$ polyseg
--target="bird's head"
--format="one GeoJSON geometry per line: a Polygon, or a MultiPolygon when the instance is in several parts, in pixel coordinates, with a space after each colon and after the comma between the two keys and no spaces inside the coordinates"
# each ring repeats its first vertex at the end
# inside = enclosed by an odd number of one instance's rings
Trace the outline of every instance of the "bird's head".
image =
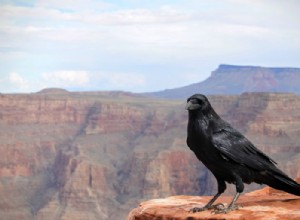
{"type": "Polygon", "coordinates": [[[195,94],[193,95],[187,99],[186,110],[191,111],[199,111],[203,112],[207,111],[211,109],[211,106],[206,96],[205,96],[201,94],[195,94]]]}

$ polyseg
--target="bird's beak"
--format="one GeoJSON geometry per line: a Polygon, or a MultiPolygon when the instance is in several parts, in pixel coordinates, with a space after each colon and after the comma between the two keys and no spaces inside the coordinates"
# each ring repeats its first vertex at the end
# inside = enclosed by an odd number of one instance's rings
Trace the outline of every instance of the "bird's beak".
{"type": "Polygon", "coordinates": [[[191,100],[187,102],[185,109],[188,110],[194,110],[202,108],[201,107],[201,105],[197,103],[193,103],[193,101],[191,100]]]}

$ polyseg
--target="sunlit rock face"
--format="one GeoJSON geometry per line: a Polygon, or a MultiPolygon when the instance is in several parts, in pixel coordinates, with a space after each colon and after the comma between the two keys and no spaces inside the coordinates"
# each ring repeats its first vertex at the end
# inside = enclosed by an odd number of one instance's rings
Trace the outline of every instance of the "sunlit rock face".
{"type": "MultiPolygon", "coordinates": [[[[287,220],[291,219],[296,220],[300,218],[299,208],[300,202],[299,197],[273,190],[267,187],[264,189],[252,192],[248,194],[240,196],[237,204],[240,208],[225,214],[213,214],[211,210],[194,213],[190,212],[191,209],[195,207],[203,207],[212,197],[204,196],[199,197],[193,196],[176,196],[146,201],[139,204],[139,206],[130,211],[126,219],[127,220],[137,220],[141,219],[145,220],[166,219],[187,220],[185,219],[198,220],[205,220],[209,219],[220,220],[224,219],[233,220],[243,219],[248,220],[260,220],[271,219],[280,220],[282,219],[287,220]]],[[[223,203],[225,206],[229,204],[233,197],[226,196],[222,196],[216,201],[223,203]]]]}
{"type": "MultiPolygon", "coordinates": [[[[0,217],[6,219],[124,219],[132,208],[136,207],[140,201],[176,195],[210,195],[216,193],[216,181],[209,171],[200,163],[186,145],[185,141],[186,137],[187,113],[185,109],[185,99],[175,100],[166,100],[147,98],[128,93],[114,92],[96,92],[74,93],[63,90],[45,90],[37,94],[10,95],[0,94],[0,101],[0,217]]],[[[293,94],[245,93],[239,96],[209,96],[210,101],[217,112],[234,126],[240,130],[257,146],[277,161],[280,168],[293,178],[300,176],[300,170],[298,166],[300,162],[300,97],[293,94]]],[[[260,187],[256,185],[245,186],[248,191],[260,187]]],[[[234,193],[234,188],[228,187],[227,195],[234,193]]]]}

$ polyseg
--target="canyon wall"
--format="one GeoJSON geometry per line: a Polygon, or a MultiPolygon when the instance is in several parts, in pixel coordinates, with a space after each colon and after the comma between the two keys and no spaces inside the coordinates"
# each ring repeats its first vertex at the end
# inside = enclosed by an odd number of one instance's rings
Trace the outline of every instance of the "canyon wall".
{"type": "MultiPolygon", "coordinates": [[[[210,195],[216,191],[216,182],[214,178],[195,157],[185,144],[186,135],[187,113],[184,108],[186,100],[167,100],[147,98],[128,93],[100,92],[70,93],[66,91],[47,91],[31,94],[0,94],[0,213],[1,219],[50,219],[83,219],[87,220],[102,219],[124,219],[130,210],[143,200],[182,194],[189,195],[210,195]]],[[[261,149],[275,159],[283,170],[292,177],[300,176],[300,170],[298,166],[300,159],[300,97],[293,94],[245,93],[239,96],[210,96],[211,103],[219,114],[240,130],[261,149]]],[[[247,191],[260,187],[256,185],[246,186],[247,191]]],[[[228,194],[234,190],[229,187],[228,194]]]]}

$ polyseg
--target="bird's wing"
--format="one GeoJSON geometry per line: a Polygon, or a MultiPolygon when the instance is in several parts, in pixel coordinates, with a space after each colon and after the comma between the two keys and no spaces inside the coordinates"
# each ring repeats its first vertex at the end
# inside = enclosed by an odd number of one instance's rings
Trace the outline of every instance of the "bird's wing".
{"type": "Polygon", "coordinates": [[[261,151],[255,147],[252,143],[239,132],[235,129],[229,125],[225,125],[213,130],[211,138],[213,146],[218,149],[223,157],[227,159],[231,160],[239,164],[244,165],[253,169],[259,170],[263,170],[274,167],[275,161],[274,161],[261,151]]]}

